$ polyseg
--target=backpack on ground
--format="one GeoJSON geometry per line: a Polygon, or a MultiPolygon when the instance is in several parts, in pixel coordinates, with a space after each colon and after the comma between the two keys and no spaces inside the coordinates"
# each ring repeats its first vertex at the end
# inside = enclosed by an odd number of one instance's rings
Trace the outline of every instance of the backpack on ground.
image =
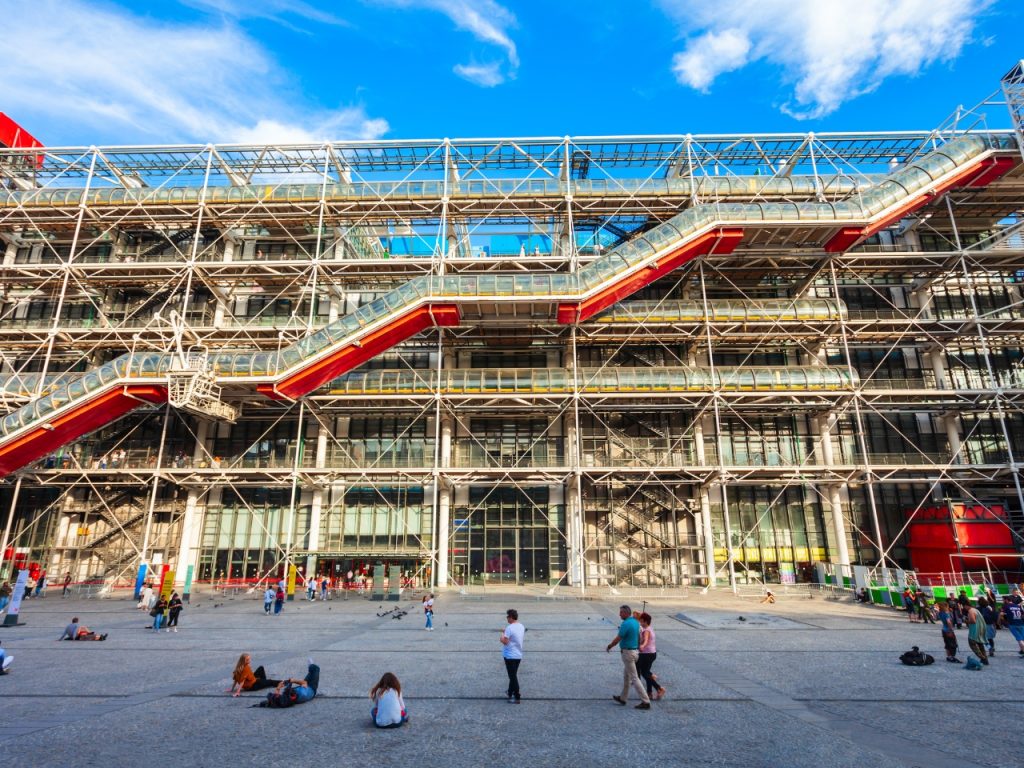
{"type": "Polygon", "coordinates": [[[279,692],[275,690],[267,694],[265,702],[261,702],[261,706],[272,708],[287,708],[293,706],[297,700],[297,696],[290,682],[283,690],[279,692]]]}
{"type": "Polygon", "coordinates": [[[920,652],[919,647],[914,646],[911,651],[906,652],[900,656],[900,660],[904,665],[913,666],[923,666],[933,664],[935,660],[933,656],[920,652]]]}
{"type": "Polygon", "coordinates": [[[969,655],[963,669],[972,670],[979,670],[983,669],[983,666],[978,658],[972,655],[969,655]]]}

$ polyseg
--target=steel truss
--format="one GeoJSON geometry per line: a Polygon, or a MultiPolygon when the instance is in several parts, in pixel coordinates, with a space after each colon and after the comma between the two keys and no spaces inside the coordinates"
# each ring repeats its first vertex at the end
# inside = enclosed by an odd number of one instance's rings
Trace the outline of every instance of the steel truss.
{"type": "MultiPolygon", "coordinates": [[[[907,514],[944,498],[1006,505],[1018,536],[1024,523],[1019,458],[1024,442],[1024,299],[1024,171],[1018,166],[989,187],[953,190],[849,251],[824,254],[812,228],[757,232],[732,254],[710,254],[662,278],[601,316],[566,328],[526,307],[511,314],[483,311],[470,327],[428,330],[371,364],[415,376],[424,386],[404,391],[359,390],[340,380],[294,402],[275,402],[229,386],[222,396],[242,409],[235,426],[161,406],[125,418],[7,479],[0,489],[11,544],[53,572],[123,577],[145,561],[192,565],[203,578],[265,576],[289,561],[316,572],[327,559],[413,561],[419,577],[437,585],[509,578],[488,564],[515,530],[515,579],[579,586],[655,586],[774,580],[817,559],[876,564],[904,563],[907,514]],[[595,391],[601,374],[632,369],[749,370],[752,383],[645,391],[595,391]],[[507,372],[529,383],[479,392],[450,387],[447,374],[471,368],[507,372]],[[786,374],[798,367],[843,370],[848,376],[835,387],[787,387],[786,374]],[[543,371],[566,371],[562,389],[537,385],[543,371]],[[757,383],[766,370],[783,377],[757,383]]],[[[14,151],[0,153],[0,236],[6,245],[0,301],[0,399],[7,410],[39,397],[61,376],[130,351],[280,349],[415,276],[568,272],[686,208],[711,202],[837,202],[859,193],[973,124],[962,118],[955,131],[721,136],[587,137],[265,146],[48,149],[39,164],[14,151]],[[167,324],[173,313],[185,322],[177,340],[167,324]]]]}

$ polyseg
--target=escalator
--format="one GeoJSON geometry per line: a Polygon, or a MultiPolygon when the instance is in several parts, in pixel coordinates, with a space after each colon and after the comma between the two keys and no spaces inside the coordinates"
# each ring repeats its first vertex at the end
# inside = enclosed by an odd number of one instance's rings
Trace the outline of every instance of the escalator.
{"type": "MultiPolygon", "coordinates": [[[[798,228],[816,233],[825,252],[841,252],[954,188],[987,184],[1014,166],[1016,145],[1007,135],[965,135],[918,159],[871,188],[839,203],[806,202],[712,203],[688,209],[571,273],[434,275],[415,278],[330,325],[278,350],[218,354],[210,358],[210,373],[218,382],[251,388],[272,399],[291,401],[306,395],[410,337],[432,327],[451,327],[487,316],[497,304],[513,304],[546,309],[548,318],[567,325],[584,322],[696,257],[733,251],[742,240],[761,231],[798,228]]],[[[129,353],[90,371],[5,416],[0,423],[0,478],[65,444],[140,407],[165,403],[175,357],[159,353],[129,353]]]]}

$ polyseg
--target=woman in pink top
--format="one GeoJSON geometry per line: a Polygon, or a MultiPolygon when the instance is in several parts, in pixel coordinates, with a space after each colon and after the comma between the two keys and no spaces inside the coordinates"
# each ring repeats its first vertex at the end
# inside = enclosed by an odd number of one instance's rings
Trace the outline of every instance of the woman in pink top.
{"type": "Polygon", "coordinates": [[[651,670],[657,655],[655,633],[651,626],[652,616],[645,612],[640,614],[639,619],[641,628],[639,650],[639,656],[637,662],[637,671],[646,683],[648,695],[655,700],[660,700],[665,694],[665,688],[657,682],[657,677],[653,675],[651,670]]]}

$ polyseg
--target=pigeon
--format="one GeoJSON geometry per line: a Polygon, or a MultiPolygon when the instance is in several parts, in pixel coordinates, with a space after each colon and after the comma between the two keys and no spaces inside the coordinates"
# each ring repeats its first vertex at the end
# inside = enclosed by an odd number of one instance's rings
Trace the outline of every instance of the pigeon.
{"type": "Polygon", "coordinates": [[[446,621],[444,624],[445,627],[448,627],[448,623],[446,621]]]}
{"type": "Polygon", "coordinates": [[[739,621],[744,622],[748,620],[743,616],[739,616],[739,621]]]}

